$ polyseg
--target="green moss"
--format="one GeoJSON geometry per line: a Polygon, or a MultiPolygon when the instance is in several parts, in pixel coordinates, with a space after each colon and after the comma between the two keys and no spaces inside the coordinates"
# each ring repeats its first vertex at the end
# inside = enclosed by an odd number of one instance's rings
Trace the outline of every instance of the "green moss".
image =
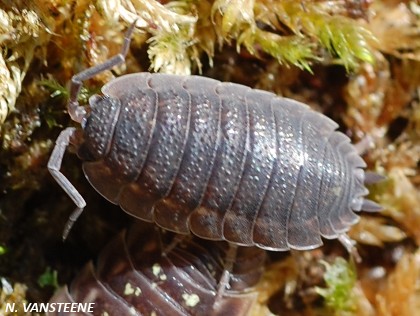
{"type": "Polygon", "coordinates": [[[5,246],[1,246],[0,244],[0,255],[2,255],[6,254],[8,250],[7,249],[5,246]]]}
{"type": "Polygon", "coordinates": [[[151,44],[148,50],[149,58],[151,62],[151,67],[155,72],[159,72],[184,75],[191,73],[192,64],[191,61],[194,61],[200,68],[201,66],[196,47],[194,46],[195,42],[191,37],[190,31],[188,27],[183,27],[177,32],[169,32],[161,31],[147,41],[151,44]]]}
{"type": "Polygon", "coordinates": [[[51,92],[50,97],[53,98],[63,98],[67,99],[68,97],[68,91],[63,85],[59,84],[56,80],[52,79],[44,79],[39,82],[39,84],[45,87],[51,92]]]}
{"type": "Polygon", "coordinates": [[[251,53],[258,56],[263,52],[273,57],[283,64],[289,64],[310,71],[310,64],[314,62],[325,62],[342,64],[349,71],[355,68],[362,62],[374,63],[373,51],[370,45],[375,39],[373,35],[357,21],[343,15],[342,8],[334,4],[327,6],[317,2],[278,1],[262,0],[257,1],[239,0],[219,0],[213,1],[185,0],[181,1],[171,1],[164,5],[156,4],[146,8],[139,4],[132,16],[138,16],[137,25],[142,25],[147,32],[151,34],[148,51],[151,67],[155,71],[179,74],[189,74],[196,64],[201,70],[200,56],[203,52],[207,54],[211,64],[216,43],[220,46],[236,42],[239,49],[242,45],[251,53]],[[145,19],[144,9],[150,14],[150,19],[145,19]]]}
{"type": "Polygon", "coordinates": [[[326,269],[324,277],[327,288],[316,288],[316,292],[320,295],[324,297],[326,306],[334,311],[336,315],[340,315],[344,312],[354,312],[356,308],[355,297],[352,291],[356,282],[356,273],[354,265],[348,262],[341,257],[337,257],[332,265],[323,261],[326,269]]]}
{"type": "Polygon", "coordinates": [[[280,1],[276,2],[262,0],[253,2],[240,0],[234,1],[218,0],[213,4],[212,13],[216,31],[219,36],[219,42],[237,40],[239,45],[244,45],[251,54],[259,55],[257,50],[261,50],[277,59],[281,63],[288,63],[304,69],[310,71],[310,62],[317,61],[326,61],[328,56],[319,48],[324,48],[334,59],[334,63],[343,64],[348,71],[354,69],[362,62],[374,63],[373,51],[369,44],[375,40],[373,35],[356,21],[338,13],[339,9],[332,5],[327,7],[315,2],[280,1]],[[220,15],[218,19],[216,12],[220,15]]]}
{"type": "Polygon", "coordinates": [[[370,63],[374,62],[373,54],[367,42],[374,40],[373,36],[369,31],[358,25],[353,20],[338,16],[330,16],[314,13],[307,16],[303,21],[303,30],[310,35],[315,36],[322,46],[326,48],[332,55],[338,58],[338,63],[342,63],[347,70],[355,68],[362,61],[370,63]]]}
{"type": "Polygon", "coordinates": [[[291,64],[308,71],[311,71],[309,60],[313,60],[316,58],[312,50],[314,46],[308,40],[300,36],[280,36],[276,34],[256,29],[255,32],[249,31],[242,33],[238,40],[238,46],[243,44],[251,54],[259,55],[255,48],[256,47],[260,47],[263,51],[277,59],[280,64],[286,63],[291,64]]]}
{"type": "Polygon", "coordinates": [[[42,275],[40,275],[38,279],[38,283],[40,287],[53,286],[51,287],[57,288],[59,287],[58,282],[57,275],[57,271],[55,270],[51,270],[50,266],[49,268],[48,266],[45,271],[42,275]]]}

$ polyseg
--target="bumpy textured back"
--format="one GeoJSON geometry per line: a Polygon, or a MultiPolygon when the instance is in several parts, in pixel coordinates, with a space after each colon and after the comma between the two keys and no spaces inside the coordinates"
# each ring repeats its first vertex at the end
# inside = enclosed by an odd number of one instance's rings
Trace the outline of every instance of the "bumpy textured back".
{"type": "MultiPolygon", "coordinates": [[[[187,240],[177,246],[166,256],[161,255],[160,240],[155,230],[147,229],[140,225],[118,235],[101,253],[95,266],[91,261],[72,282],[69,289],[65,287],[59,290],[49,301],[59,303],[73,302],[82,303],[94,303],[94,315],[166,315],[247,315],[256,297],[256,293],[249,289],[259,280],[262,271],[265,255],[264,251],[254,248],[240,248],[231,278],[231,290],[226,290],[218,303],[214,306],[219,278],[223,270],[224,252],[225,243],[211,243],[203,244],[202,240],[187,240]]],[[[51,312],[49,315],[58,315],[51,312]]]]}
{"type": "Polygon", "coordinates": [[[91,103],[91,111],[85,126],[85,143],[80,149],[80,157],[96,157],[91,161],[86,161],[83,167],[88,180],[105,197],[132,215],[178,233],[187,234],[191,231],[196,235],[208,239],[229,241],[240,245],[255,246],[269,250],[312,249],[322,244],[321,237],[335,238],[349,229],[359,219],[352,211],[359,211],[366,193],[363,168],[365,164],[351,144],[349,138],[336,130],[337,124],[325,116],[312,110],[304,104],[266,92],[231,83],[223,83],[212,79],[194,76],[180,76],[160,74],[138,73],[117,78],[103,87],[104,102],[111,105],[119,103],[121,107],[118,114],[104,112],[98,99],[91,103]],[[98,122],[108,122],[108,145],[105,153],[85,153],[103,145],[104,136],[98,136],[98,122]],[[112,120],[107,115],[115,115],[112,120]]]}

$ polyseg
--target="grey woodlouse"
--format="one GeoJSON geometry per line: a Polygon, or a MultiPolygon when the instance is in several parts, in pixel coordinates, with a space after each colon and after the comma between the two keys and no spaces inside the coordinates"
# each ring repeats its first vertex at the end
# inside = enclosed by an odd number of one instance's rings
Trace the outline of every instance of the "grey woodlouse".
{"type": "MultiPolygon", "coordinates": [[[[236,315],[247,315],[258,294],[250,288],[256,284],[262,272],[266,252],[255,247],[239,249],[236,263],[231,274],[231,290],[226,290],[219,299],[218,304],[214,304],[216,298],[218,279],[223,270],[222,264],[227,244],[221,242],[217,243],[206,242],[197,238],[184,241],[176,246],[168,255],[162,255],[158,236],[156,230],[146,229],[141,225],[135,225],[127,231],[120,234],[103,249],[95,265],[90,261],[71,283],[70,288],[64,286],[51,298],[50,303],[94,303],[93,315],[236,315]]],[[[88,315],[86,314],[66,314],[64,315],[88,315]]],[[[60,313],[51,313],[48,315],[60,315],[60,313]]]]}
{"type": "Polygon", "coordinates": [[[61,132],[48,164],[49,171],[78,206],[68,222],[64,237],[87,203],[60,171],[61,163],[66,148],[71,142],[78,150],[85,175],[94,188],[108,200],[119,205],[128,213],[143,220],[156,223],[165,229],[183,234],[191,233],[206,239],[227,241],[233,244],[279,251],[291,249],[312,249],[322,244],[321,236],[328,239],[337,238],[349,249],[352,243],[345,233],[359,218],[353,211],[377,211],[381,207],[364,197],[368,192],[364,183],[375,180],[375,176],[364,173],[365,163],[347,136],[336,130],[338,125],[327,117],[310,109],[307,105],[266,92],[231,83],[224,83],[205,77],[142,73],[125,75],[111,81],[102,88],[102,94],[90,97],[88,110],[78,104],[77,97],[83,81],[124,61],[127,53],[134,24],[127,31],[123,51],[103,64],[88,69],[74,76],[72,81],[68,111],[74,121],[81,123],[82,129],[68,128],[61,132]]]}

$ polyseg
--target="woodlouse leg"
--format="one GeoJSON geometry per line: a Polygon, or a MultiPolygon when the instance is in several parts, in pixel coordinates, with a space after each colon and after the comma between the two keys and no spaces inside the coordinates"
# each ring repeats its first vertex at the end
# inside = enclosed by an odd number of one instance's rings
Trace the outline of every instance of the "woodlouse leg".
{"type": "Polygon", "coordinates": [[[76,129],[72,127],[69,127],[62,131],[56,141],[56,144],[50,157],[48,164],[48,169],[52,176],[77,206],[76,210],[72,214],[69,219],[66,225],[65,229],[63,233],[63,240],[65,240],[71,228],[75,222],[82,212],[84,207],[86,206],[86,202],[77,190],[65,176],[65,175],[60,172],[63,157],[67,147],[69,146],[71,136],[73,135],[76,129]]]}
{"type": "Polygon", "coordinates": [[[358,252],[356,246],[355,248],[355,243],[347,234],[343,233],[339,235],[338,234],[338,239],[340,242],[346,249],[354,259],[357,263],[361,263],[362,260],[359,253],[358,252]]]}
{"type": "Polygon", "coordinates": [[[103,63],[89,68],[73,76],[71,81],[70,92],[70,96],[68,104],[68,112],[71,118],[76,122],[81,123],[86,115],[86,111],[84,107],[79,105],[78,100],[77,102],[78,95],[82,86],[82,82],[93,77],[98,74],[102,72],[110,69],[117,65],[125,62],[125,58],[128,52],[131,40],[131,37],[137,20],[135,20],[130,26],[125,34],[124,43],[120,53],[107,60],[103,63]]]}
{"type": "Polygon", "coordinates": [[[372,137],[368,135],[367,135],[361,139],[358,143],[354,144],[354,148],[355,147],[358,154],[361,155],[365,153],[371,148],[374,146],[374,142],[372,137]]]}
{"type": "Polygon", "coordinates": [[[229,242],[228,247],[228,248],[225,255],[224,266],[224,270],[219,281],[217,289],[216,297],[214,303],[214,309],[217,310],[224,294],[225,290],[230,287],[229,283],[230,279],[230,275],[233,269],[233,266],[236,260],[238,246],[234,244],[230,243],[229,242]]]}
{"type": "Polygon", "coordinates": [[[176,233],[170,241],[171,242],[165,242],[164,239],[164,235],[168,233],[169,232],[159,226],[155,226],[155,230],[156,230],[159,242],[159,244],[162,256],[166,256],[173,250],[184,242],[187,241],[191,240],[191,234],[186,235],[184,234],[180,234],[176,233]]]}
{"type": "Polygon", "coordinates": [[[176,234],[168,245],[162,246],[162,256],[165,256],[169,254],[173,249],[191,237],[191,235],[180,234],[176,234]]]}

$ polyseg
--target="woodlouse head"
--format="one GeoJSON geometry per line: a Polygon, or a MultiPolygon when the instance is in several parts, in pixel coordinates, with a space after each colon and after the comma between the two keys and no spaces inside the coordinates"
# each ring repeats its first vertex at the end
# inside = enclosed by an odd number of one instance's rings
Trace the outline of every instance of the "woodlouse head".
{"type": "Polygon", "coordinates": [[[107,153],[115,127],[121,107],[121,103],[118,99],[105,96],[93,95],[89,100],[90,107],[82,122],[82,126],[85,132],[85,142],[79,147],[79,156],[86,160],[96,160],[101,158],[107,153]]]}

